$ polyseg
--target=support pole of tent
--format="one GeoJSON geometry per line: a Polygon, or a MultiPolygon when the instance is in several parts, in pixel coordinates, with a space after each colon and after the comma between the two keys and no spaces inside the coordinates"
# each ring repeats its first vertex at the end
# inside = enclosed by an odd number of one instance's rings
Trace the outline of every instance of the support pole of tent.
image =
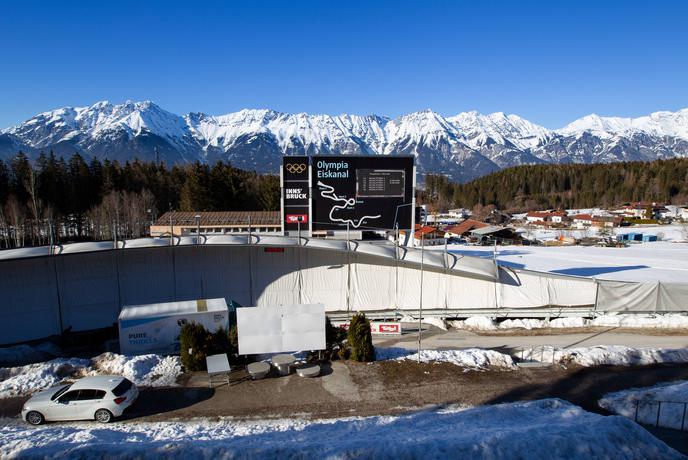
{"type": "Polygon", "coordinates": [[[253,288],[252,265],[252,253],[253,251],[251,247],[251,238],[252,240],[251,231],[252,231],[251,226],[251,220],[249,215],[249,225],[248,248],[247,246],[248,254],[248,265],[249,287],[249,305],[254,306],[253,288]]]}
{"type": "Polygon", "coordinates": [[[347,231],[346,235],[347,247],[347,288],[346,295],[347,317],[347,321],[350,322],[350,303],[351,281],[351,265],[350,242],[350,232],[349,234],[350,227],[350,223],[351,222],[347,221],[347,231]]]}
{"type": "Polygon", "coordinates": [[[658,280],[657,283],[657,293],[656,295],[654,312],[656,315],[660,299],[661,281],[658,280]]]}
{"type": "Polygon", "coordinates": [[[398,288],[399,284],[398,280],[399,276],[399,257],[400,259],[399,250],[400,252],[399,243],[399,230],[398,223],[395,222],[395,237],[396,235],[395,242],[395,294],[394,301],[395,305],[394,305],[396,313],[395,316],[397,316],[399,308],[398,293],[398,288]]]}
{"type": "Polygon", "coordinates": [[[448,309],[448,303],[447,299],[448,295],[450,282],[449,277],[449,266],[448,251],[448,247],[447,238],[444,238],[444,267],[445,271],[444,275],[445,283],[445,294],[444,296],[445,310],[448,309]]]}
{"type": "Polygon", "coordinates": [[[594,281],[596,286],[595,299],[593,309],[593,313],[596,313],[597,311],[598,302],[599,296],[599,290],[600,286],[599,281],[595,278],[593,278],[594,281]]]}
{"type": "Polygon", "coordinates": [[[120,274],[119,251],[115,250],[114,257],[115,255],[115,261],[117,280],[118,307],[118,308],[121,313],[122,308],[121,287],[120,274]]]}
{"type": "Polygon", "coordinates": [[[60,330],[61,335],[64,331],[63,316],[62,309],[62,305],[60,287],[57,266],[57,259],[53,257],[53,268],[55,281],[58,310],[60,330]]]}
{"type": "Polygon", "coordinates": [[[496,238],[495,243],[493,249],[493,261],[495,273],[494,286],[495,308],[495,316],[499,307],[499,297],[498,293],[499,293],[498,287],[499,277],[499,268],[496,257],[496,238]]]}
{"type": "MultiPolygon", "coordinates": [[[[419,308],[419,312],[418,325],[419,329],[418,334],[418,362],[420,362],[420,356],[422,345],[422,321],[423,299],[423,292],[424,270],[424,232],[421,232],[421,256],[420,279],[420,285],[419,308]]],[[[415,238],[411,240],[414,241],[415,238]]]]}
{"type": "Polygon", "coordinates": [[[301,230],[300,226],[301,222],[301,217],[297,217],[297,227],[298,241],[297,239],[298,250],[297,248],[298,253],[297,257],[298,261],[298,304],[304,303],[302,301],[302,284],[301,261],[301,230]]]}
{"type": "Polygon", "coordinates": [[[174,243],[173,242],[174,235],[173,230],[173,221],[172,212],[170,209],[170,246],[173,246],[174,243]]]}

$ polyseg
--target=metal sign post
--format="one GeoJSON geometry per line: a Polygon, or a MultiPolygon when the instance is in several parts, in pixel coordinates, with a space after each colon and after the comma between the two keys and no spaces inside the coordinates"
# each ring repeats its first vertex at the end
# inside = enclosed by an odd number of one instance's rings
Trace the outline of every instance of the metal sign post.
{"type": "Polygon", "coordinates": [[[424,264],[424,232],[421,231],[421,258],[420,281],[420,288],[419,311],[419,315],[418,324],[419,328],[418,337],[418,361],[420,364],[421,358],[421,351],[422,321],[423,299],[423,286],[424,264]]]}

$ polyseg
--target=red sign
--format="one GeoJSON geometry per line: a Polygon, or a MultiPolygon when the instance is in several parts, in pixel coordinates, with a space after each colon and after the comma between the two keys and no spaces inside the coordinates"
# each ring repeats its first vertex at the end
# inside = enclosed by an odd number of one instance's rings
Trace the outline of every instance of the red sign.
{"type": "MultiPolygon", "coordinates": [[[[401,327],[401,323],[397,322],[374,322],[374,321],[370,323],[371,327],[371,334],[386,334],[401,335],[402,331],[401,327]]],[[[338,327],[344,330],[348,330],[350,325],[349,323],[345,322],[335,322],[334,324],[338,327]]]]}
{"type": "Polygon", "coordinates": [[[284,248],[282,247],[266,247],[265,249],[264,247],[264,252],[269,253],[284,253],[284,248]]]}
{"type": "Polygon", "coordinates": [[[378,326],[380,334],[381,333],[399,333],[401,332],[400,325],[399,323],[394,323],[392,324],[381,324],[378,326]]]}
{"type": "Polygon", "coordinates": [[[308,223],[308,215],[306,214],[286,214],[285,219],[287,223],[291,224],[295,224],[300,221],[303,225],[304,224],[308,223]]]}

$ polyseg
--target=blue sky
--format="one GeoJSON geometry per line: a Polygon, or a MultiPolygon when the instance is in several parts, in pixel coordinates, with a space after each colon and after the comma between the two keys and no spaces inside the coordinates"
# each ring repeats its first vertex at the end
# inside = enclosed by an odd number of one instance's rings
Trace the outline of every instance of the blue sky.
{"type": "Polygon", "coordinates": [[[378,114],[392,117],[428,107],[446,116],[468,110],[513,112],[552,129],[587,114],[633,116],[688,107],[688,2],[682,1],[463,1],[219,2],[37,2],[6,0],[0,4],[0,127],[11,126],[39,112],[63,106],[89,105],[97,101],[152,100],[166,109],[181,114],[191,111],[220,114],[247,108],[270,108],[286,112],[378,114]]]}

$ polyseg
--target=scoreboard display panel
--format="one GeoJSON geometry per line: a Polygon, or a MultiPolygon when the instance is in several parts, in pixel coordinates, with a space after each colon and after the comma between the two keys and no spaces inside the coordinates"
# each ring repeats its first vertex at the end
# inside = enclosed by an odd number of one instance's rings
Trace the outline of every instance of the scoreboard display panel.
{"type": "Polygon", "coordinates": [[[356,175],[357,185],[356,196],[362,198],[404,197],[405,191],[405,170],[386,170],[364,169],[356,169],[356,175]]]}
{"type": "Polygon", "coordinates": [[[313,231],[332,230],[391,230],[397,227],[401,229],[410,229],[413,223],[414,207],[415,172],[414,157],[410,156],[315,156],[311,157],[311,227],[313,231]]]}

